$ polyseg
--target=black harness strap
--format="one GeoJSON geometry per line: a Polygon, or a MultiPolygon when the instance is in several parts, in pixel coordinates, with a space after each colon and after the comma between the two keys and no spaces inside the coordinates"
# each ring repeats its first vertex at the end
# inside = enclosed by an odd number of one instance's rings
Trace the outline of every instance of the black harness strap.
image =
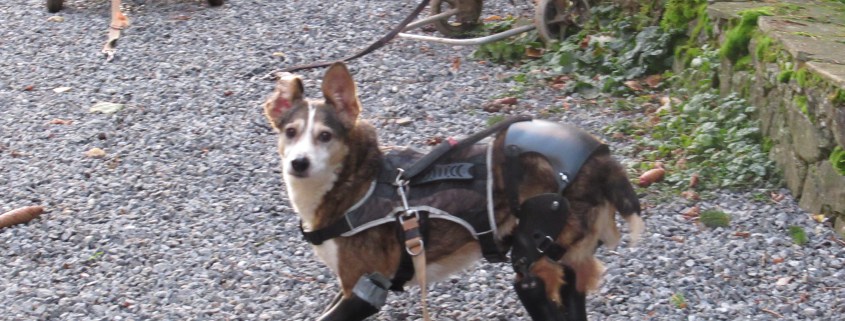
{"type": "Polygon", "coordinates": [[[410,166],[404,169],[403,177],[413,182],[414,178],[425,170],[435,162],[448,154],[451,150],[458,150],[474,144],[481,140],[502,130],[517,122],[528,121],[533,118],[530,116],[516,116],[501,121],[479,132],[465,138],[457,142],[453,142],[449,140],[445,140],[433,149],[426,155],[410,166]]]}

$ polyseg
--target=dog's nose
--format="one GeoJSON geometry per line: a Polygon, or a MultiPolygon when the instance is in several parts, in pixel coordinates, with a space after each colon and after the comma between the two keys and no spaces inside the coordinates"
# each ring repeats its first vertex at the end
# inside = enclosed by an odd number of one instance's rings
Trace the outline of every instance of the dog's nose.
{"type": "Polygon", "coordinates": [[[291,161],[291,165],[294,171],[298,173],[302,173],[306,171],[309,167],[310,163],[309,159],[305,157],[301,157],[295,159],[291,161]]]}

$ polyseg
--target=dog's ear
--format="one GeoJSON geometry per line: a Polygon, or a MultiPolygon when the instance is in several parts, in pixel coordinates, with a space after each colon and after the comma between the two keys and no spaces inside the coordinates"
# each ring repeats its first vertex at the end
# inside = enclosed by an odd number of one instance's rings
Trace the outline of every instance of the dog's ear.
{"type": "Polygon", "coordinates": [[[326,100],[332,103],[335,107],[343,122],[347,124],[352,124],[356,121],[361,109],[357,94],[357,90],[354,81],[345,64],[341,62],[336,62],[329,67],[324,77],[322,85],[322,90],[326,100]]]}
{"type": "Polygon", "coordinates": [[[265,115],[273,127],[278,129],[277,124],[284,114],[296,105],[303,100],[303,85],[301,80],[298,76],[288,73],[282,73],[279,76],[275,90],[264,106],[265,115]]]}

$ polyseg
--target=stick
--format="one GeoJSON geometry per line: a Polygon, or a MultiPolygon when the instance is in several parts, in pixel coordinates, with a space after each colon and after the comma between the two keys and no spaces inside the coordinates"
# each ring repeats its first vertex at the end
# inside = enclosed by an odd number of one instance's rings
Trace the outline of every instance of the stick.
{"type": "Polygon", "coordinates": [[[784,316],[772,310],[767,309],[765,308],[761,308],[761,310],[768,313],[780,318],[784,318],[784,316]]]}

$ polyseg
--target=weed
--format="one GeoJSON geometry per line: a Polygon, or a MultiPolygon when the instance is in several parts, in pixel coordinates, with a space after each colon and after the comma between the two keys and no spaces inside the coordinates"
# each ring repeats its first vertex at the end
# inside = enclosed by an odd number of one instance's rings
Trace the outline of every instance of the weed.
{"type": "Polygon", "coordinates": [[[731,218],[730,215],[724,212],[719,210],[714,210],[712,209],[701,212],[699,219],[702,224],[706,226],[711,228],[724,227],[729,227],[731,218]]]}
{"type": "Polygon", "coordinates": [[[840,146],[836,146],[833,150],[830,155],[829,160],[833,168],[841,175],[845,175],[845,150],[840,146]]]}
{"type": "Polygon", "coordinates": [[[687,303],[683,294],[679,293],[674,293],[670,298],[670,303],[671,301],[672,305],[679,309],[684,309],[687,307],[687,303]]]}
{"type": "Polygon", "coordinates": [[[802,246],[808,243],[808,238],[803,228],[799,226],[790,226],[788,229],[788,233],[791,238],[796,245],[802,246]]]}
{"type": "Polygon", "coordinates": [[[748,45],[754,32],[756,31],[758,18],[765,15],[772,15],[773,7],[763,7],[759,8],[741,11],[739,14],[741,18],[738,24],[726,32],[725,36],[725,40],[720,50],[720,54],[731,61],[735,62],[742,57],[748,55],[748,45]]]}
{"type": "Polygon", "coordinates": [[[501,115],[491,115],[487,120],[487,124],[488,126],[492,126],[504,120],[505,118],[505,116],[501,115]]]}
{"type": "Polygon", "coordinates": [[[777,78],[778,82],[783,83],[788,83],[791,79],[793,75],[793,71],[791,70],[783,70],[778,74],[777,78]]]}

